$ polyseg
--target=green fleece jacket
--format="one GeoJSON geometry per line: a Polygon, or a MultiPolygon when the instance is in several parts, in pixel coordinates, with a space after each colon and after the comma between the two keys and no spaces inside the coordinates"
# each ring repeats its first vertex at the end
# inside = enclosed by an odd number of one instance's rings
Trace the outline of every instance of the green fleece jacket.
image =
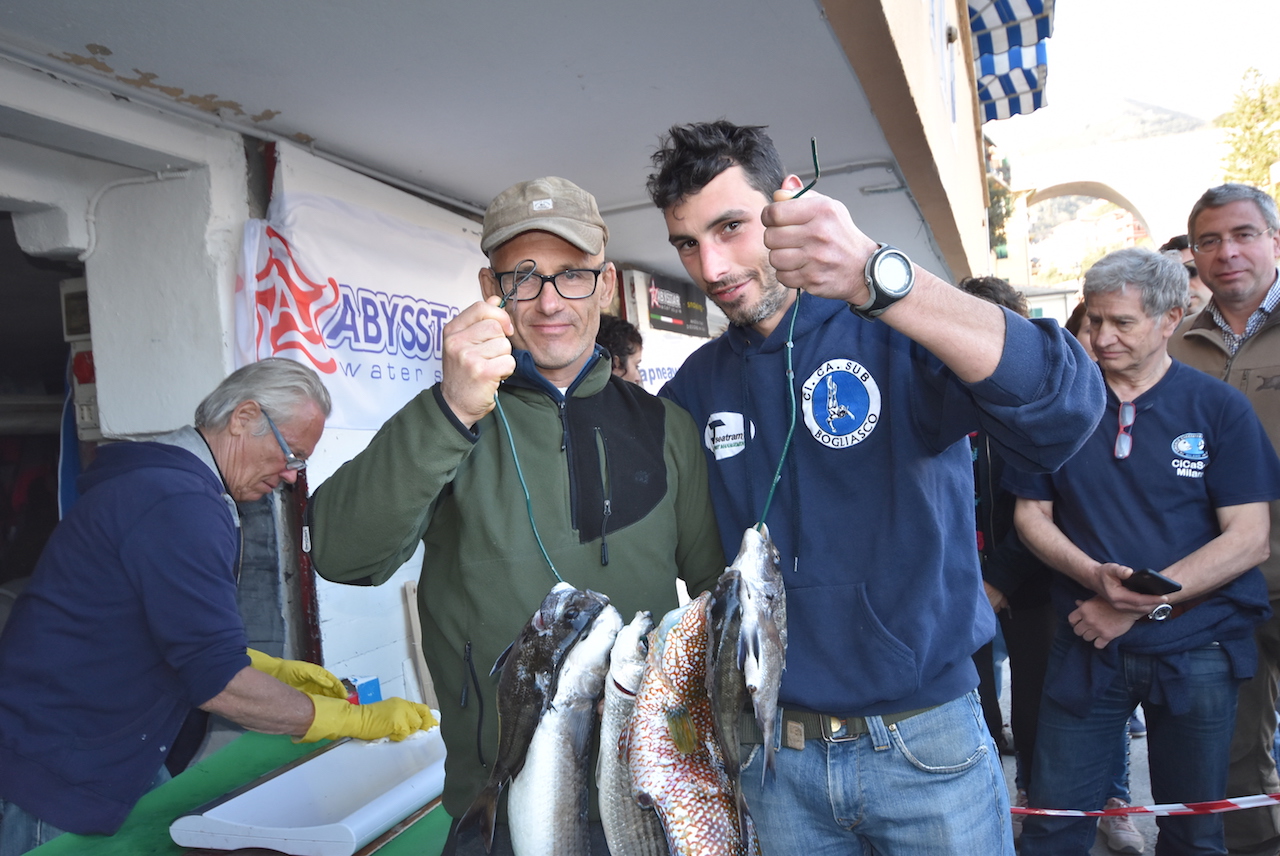
{"type": "Polygon", "coordinates": [[[705,459],[696,427],[684,410],[612,375],[609,362],[598,350],[564,397],[538,374],[527,352],[517,351],[517,372],[503,384],[498,395],[505,424],[495,409],[470,431],[455,419],[436,387],[419,394],[385,424],[366,448],[323,483],[310,501],[312,554],[317,573],[334,583],[381,584],[411,557],[420,540],[425,546],[419,593],[424,652],[442,708],[442,734],[448,750],[444,802],[448,814],[459,818],[486,781],[498,748],[497,677],[488,672],[557,581],[537,545],[517,468],[517,459],[529,492],[538,535],[564,581],[605,594],[629,622],[637,610],[650,610],[656,619],[677,605],[676,576],[684,578],[692,595],[711,587],[726,565],[709,496],[705,459]]]}

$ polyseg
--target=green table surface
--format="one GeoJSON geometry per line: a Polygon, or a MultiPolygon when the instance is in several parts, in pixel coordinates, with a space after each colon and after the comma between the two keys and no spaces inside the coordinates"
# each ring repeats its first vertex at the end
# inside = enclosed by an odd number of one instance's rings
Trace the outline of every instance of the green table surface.
{"type": "MultiPolygon", "coordinates": [[[[190,851],[172,842],[168,831],[169,825],[178,817],[326,744],[296,744],[287,736],[245,733],[222,749],[143,797],[117,833],[111,836],[66,834],[31,852],[40,856],[71,854],[78,856],[146,856],[153,854],[179,856],[190,851]]],[[[443,847],[450,823],[448,815],[439,806],[380,849],[379,856],[438,856],[443,847]]]]}

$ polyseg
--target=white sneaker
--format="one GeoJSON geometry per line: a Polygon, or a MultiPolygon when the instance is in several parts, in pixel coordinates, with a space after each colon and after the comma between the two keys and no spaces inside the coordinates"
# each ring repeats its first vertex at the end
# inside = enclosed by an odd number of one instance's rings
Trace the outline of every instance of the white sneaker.
{"type": "MultiPolygon", "coordinates": [[[[1099,827],[1109,848],[1115,852],[1127,854],[1141,854],[1145,850],[1146,842],[1144,837],[1134,824],[1130,815],[1118,815],[1116,816],[1104,816],[1099,819],[1099,827]]],[[[1128,807],[1126,803],[1117,798],[1110,798],[1104,808],[1111,809],[1128,807]]]]}

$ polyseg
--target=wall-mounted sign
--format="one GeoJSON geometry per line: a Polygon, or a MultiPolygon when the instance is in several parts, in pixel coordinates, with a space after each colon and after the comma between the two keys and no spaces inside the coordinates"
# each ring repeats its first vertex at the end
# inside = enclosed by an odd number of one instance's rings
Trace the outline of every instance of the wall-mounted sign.
{"type": "Polygon", "coordinates": [[[333,397],[333,413],[326,424],[336,428],[375,429],[412,397],[440,379],[443,324],[480,297],[475,272],[488,263],[472,240],[421,227],[378,212],[317,194],[288,193],[273,199],[268,220],[251,220],[246,224],[241,273],[237,284],[238,364],[273,356],[294,359],[317,370],[333,397]]]}
{"type": "Polygon", "coordinates": [[[648,310],[650,325],[655,329],[672,331],[705,338],[709,337],[707,317],[706,296],[695,286],[689,282],[655,274],[650,277],[648,299],[648,310]]]}

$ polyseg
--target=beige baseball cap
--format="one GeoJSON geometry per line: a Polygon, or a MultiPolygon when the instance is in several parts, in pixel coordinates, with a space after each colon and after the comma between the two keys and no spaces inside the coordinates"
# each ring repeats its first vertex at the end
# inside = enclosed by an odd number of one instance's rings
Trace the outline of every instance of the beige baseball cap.
{"type": "Polygon", "coordinates": [[[496,247],[525,232],[538,230],[555,234],[592,256],[601,253],[608,238],[608,230],[601,217],[594,197],[570,181],[557,177],[544,177],[516,184],[499,194],[491,203],[485,213],[481,249],[487,255],[496,247]]]}

